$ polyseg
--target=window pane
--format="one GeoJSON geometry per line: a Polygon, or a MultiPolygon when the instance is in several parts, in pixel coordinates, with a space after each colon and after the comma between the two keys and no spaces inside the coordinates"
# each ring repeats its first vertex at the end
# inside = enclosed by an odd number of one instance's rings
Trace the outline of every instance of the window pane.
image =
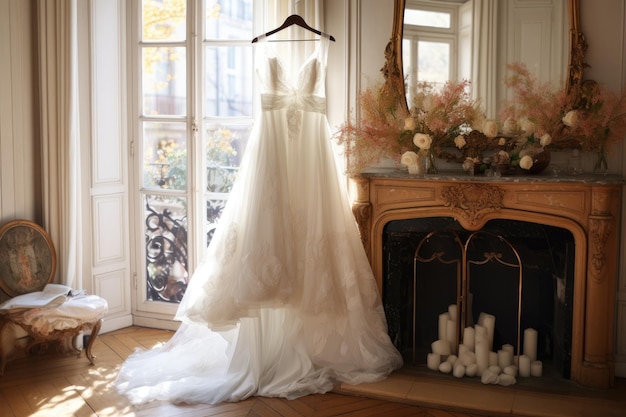
{"type": "Polygon", "coordinates": [[[449,43],[437,42],[418,41],[418,77],[419,81],[424,81],[442,84],[449,80],[450,72],[450,47],[449,43]]]}
{"type": "Polygon", "coordinates": [[[187,286],[188,281],[187,200],[184,198],[150,195],[146,197],[144,226],[146,259],[147,300],[157,301],[180,302],[187,286]]]}
{"type": "Polygon", "coordinates": [[[250,131],[250,124],[232,124],[218,126],[212,125],[207,127],[206,132],[206,163],[207,171],[206,175],[207,181],[206,192],[214,192],[227,193],[231,191],[233,183],[245,149],[250,131]]]}
{"type": "Polygon", "coordinates": [[[223,117],[251,117],[253,105],[253,59],[251,46],[237,46],[233,47],[223,46],[205,46],[205,66],[206,116],[223,117]]]}
{"type": "Polygon", "coordinates": [[[403,38],[402,43],[402,51],[403,73],[405,80],[405,91],[406,95],[407,103],[411,103],[412,97],[412,91],[414,87],[416,75],[414,69],[416,69],[416,64],[414,63],[414,59],[411,47],[412,43],[410,39],[403,38]]]}
{"type": "Polygon", "coordinates": [[[142,5],[143,35],[142,37],[144,41],[182,41],[186,39],[185,27],[186,17],[186,0],[143,0],[142,5]]]}
{"type": "Polygon", "coordinates": [[[206,20],[206,28],[205,39],[236,40],[250,40],[254,37],[253,30],[253,0],[241,0],[237,1],[227,0],[205,0],[206,20]]]}
{"type": "Polygon", "coordinates": [[[147,47],[142,49],[142,79],[143,115],[186,115],[186,47],[147,47]]]}
{"type": "Polygon", "coordinates": [[[439,12],[422,10],[406,9],[404,15],[404,22],[405,24],[447,29],[451,28],[451,17],[450,13],[444,12],[439,12]]]}
{"type": "Polygon", "coordinates": [[[143,137],[144,141],[143,156],[144,165],[143,178],[143,187],[148,188],[154,188],[169,189],[185,191],[187,187],[187,152],[186,127],[185,123],[169,122],[143,122],[143,137]]]}

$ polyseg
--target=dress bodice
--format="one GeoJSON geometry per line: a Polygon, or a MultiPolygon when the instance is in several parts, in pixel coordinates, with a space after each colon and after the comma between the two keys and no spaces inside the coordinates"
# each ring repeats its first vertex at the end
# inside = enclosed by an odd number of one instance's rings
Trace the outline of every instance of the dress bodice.
{"type": "Polygon", "coordinates": [[[263,110],[289,109],[325,113],[325,81],[326,61],[329,38],[323,35],[314,51],[296,71],[289,70],[295,67],[294,63],[287,63],[277,56],[275,49],[271,47],[265,38],[260,38],[264,49],[259,52],[257,62],[257,75],[261,83],[261,97],[263,110]]]}

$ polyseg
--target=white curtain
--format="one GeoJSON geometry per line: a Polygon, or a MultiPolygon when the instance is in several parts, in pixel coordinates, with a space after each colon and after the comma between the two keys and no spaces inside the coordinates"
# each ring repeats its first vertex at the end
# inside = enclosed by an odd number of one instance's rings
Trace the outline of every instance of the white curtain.
{"type": "Polygon", "coordinates": [[[80,144],[78,134],[78,109],[76,0],[38,0],[37,5],[40,75],[42,174],[43,204],[44,227],[52,237],[57,253],[58,267],[55,281],[80,289],[82,285],[79,276],[82,261],[81,242],[80,179],[80,144]]]}
{"type": "MultiPolygon", "coordinates": [[[[323,0],[266,0],[263,32],[268,32],[278,27],[284,22],[286,18],[293,14],[300,15],[306,22],[310,26],[325,33],[323,18],[323,0]]],[[[315,42],[289,42],[279,47],[284,51],[287,47],[289,52],[283,52],[288,55],[281,56],[291,56],[294,63],[302,63],[304,59],[312,53],[315,47],[315,42]]],[[[285,35],[294,38],[301,38],[304,30],[298,27],[285,30],[285,35]]]]}
{"type": "Polygon", "coordinates": [[[497,20],[498,10],[497,6],[498,0],[474,0],[473,14],[474,18],[473,25],[473,59],[472,76],[473,94],[475,98],[480,98],[487,111],[487,117],[492,118],[496,118],[497,98],[497,61],[496,57],[497,47],[497,20]]]}

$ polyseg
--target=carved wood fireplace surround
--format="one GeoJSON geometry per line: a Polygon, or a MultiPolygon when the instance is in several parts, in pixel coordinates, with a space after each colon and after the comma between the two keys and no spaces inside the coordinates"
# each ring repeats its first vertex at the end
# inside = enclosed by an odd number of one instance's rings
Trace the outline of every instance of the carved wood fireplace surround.
{"type": "Polygon", "coordinates": [[[615,328],[614,317],[615,293],[619,239],[620,206],[623,177],[610,177],[581,176],[560,178],[544,176],[476,177],[458,175],[443,175],[418,178],[398,171],[367,174],[352,178],[355,196],[353,211],[358,223],[364,245],[381,293],[383,288],[383,233],[385,225],[391,221],[432,217],[453,217],[468,231],[480,230],[487,221],[494,219],[519,220],[569,229],[575,239],[575,255],[571,363],[571,379],[584,387],[597,388],[608,388],[614,385],[613,349],[615,328]]]}

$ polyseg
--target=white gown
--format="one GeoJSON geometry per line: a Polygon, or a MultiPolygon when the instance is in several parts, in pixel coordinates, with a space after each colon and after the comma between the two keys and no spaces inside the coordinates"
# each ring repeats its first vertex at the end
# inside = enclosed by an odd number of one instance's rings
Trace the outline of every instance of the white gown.
{"type": "Polygon", "coordinates": [[[262,111],[250,138],[241,169],[205,259],[192,278],[176,315],[182,326],[164,346],[132,354],[122,366],[116,382],[117,389],[136,403],[158,400],[194,403],[212,403],[241,400],[253,395],[295,398],[306,394],[327,392],[338,382],[355,384],[380,380],[402,365],[402,358],[389,339],[382,304],[335,161],[325,109],[325,78],[329,38],[323,35],[315,51],[297,71],[297,79],[291,80],[287,65],[274,55],[271,45],[262,36],[258,45],[256,72],[262,84],[262,111]]]}

